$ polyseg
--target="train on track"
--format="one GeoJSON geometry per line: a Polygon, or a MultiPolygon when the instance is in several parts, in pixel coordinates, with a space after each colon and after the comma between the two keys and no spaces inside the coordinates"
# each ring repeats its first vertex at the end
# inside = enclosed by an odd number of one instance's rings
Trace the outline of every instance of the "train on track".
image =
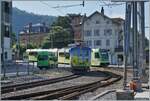
{"type": "Polygon", "coordinates": [[[55,49],[27,49],[26,52],[27,53],[29,62],[37,62],[37,68],[38,66],[41,70],[42,68],[57,67],[59,63],[60,64],[70,64],[73,70],[79,69],[80,70],[89,70],[90,66],[101,66],[105,65],[105,66],[109,65],[109,59],[108,50],[96,49],[92,49],[88,47],[79,45],[77,45],[69,48],[55,49]]]}
{"type": "Polygon", "coordinates": [[[57,67],[58,67],[58,58],[57,53],[58,49],[27,49],[26,51],[28,58],[29,62],[37,62],[37,67],[41,68],[40,69],[44,68],[57,67]]]}
{"type": "Polygon", "coordinates": [[[83,46],[74,46],[76,47],[72,47],[69,52],[70,54],[70,63],[73,70],[82,70],[86,71],[90,70],[91,60],[91,48],[83,46]]]}

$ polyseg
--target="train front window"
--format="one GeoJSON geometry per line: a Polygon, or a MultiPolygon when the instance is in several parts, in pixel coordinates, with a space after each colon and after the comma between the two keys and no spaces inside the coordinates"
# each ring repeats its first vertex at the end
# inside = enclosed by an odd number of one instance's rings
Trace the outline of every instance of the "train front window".
{"type": "Polygon", "coordinates": [[[87,50],[82,50],[82,52],[83,56],[87,57],[89,55],[87,50]]]}
{"type": "Polygon", "coordinates": [[[108,53],[101,53],[101,57],[104,59],[108,59],[108,53]]]}
{"type": "Polygon", "coordinates": [[[61,53],[60,51],[59,55],[60,57],[64,57],[64,53],[61,53]]]}
{"type": "Polygon", "coordinates": [[[29,52],[29,55],[37,56],[37,52],[29,52]]]}
{"type": "Polygon", "coordinates": [[[65,58],[68,59],[70,58],[70,54],[69,53],[65,53],[65,58]]]}
{"type": "Polygon", "coordinates": [[[99,53],[97,51],[95,54],[95,58],[100,58],[99,53]]]}
{"type": "Polygon", "coordinates": [[[39,55],[38,58],[39,61],[44,60],[48,60],[48,55],[39,55]]]}

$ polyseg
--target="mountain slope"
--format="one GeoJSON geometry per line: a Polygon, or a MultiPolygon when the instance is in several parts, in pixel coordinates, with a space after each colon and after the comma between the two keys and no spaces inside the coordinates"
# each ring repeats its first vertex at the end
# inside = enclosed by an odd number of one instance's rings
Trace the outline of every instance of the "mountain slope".
{"type": "Polygon", "coordinates": [[[31,13],[29,13],[25,11],[23,11],[17,8],[13,8],[12,13],[12,31],[16,33],[20,32],[20,30],[22,30],[24,25],[26,25],[30,23],[31,21],[33,24],[36,23],[45,22],[46,24],[51,25],[56,19],[56,17],[54,16],[43,15],[39,15],[31,13]]]}

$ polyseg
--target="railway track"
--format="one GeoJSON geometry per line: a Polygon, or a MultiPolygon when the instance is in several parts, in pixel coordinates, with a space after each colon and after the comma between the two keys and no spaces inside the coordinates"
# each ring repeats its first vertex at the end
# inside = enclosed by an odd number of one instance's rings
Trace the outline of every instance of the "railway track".
{"type": "Polygon", "coordinates": [[[1,94],[12,92],[25,89],[31,88],[39,86],[46,85],[58,82],[66,80],[68,80],[76,78],[81,77],[81,75],[77,75],[73,74],[73,75],[66,76],[52,79],[49,79],[37,81],[27,83],[19,84],[12,85],[6,86],[1,87],[1,94]]]}
{"type": "MultiPolygon", "coordinates": [[[[124,68],[116,67],[92,67],[92,70],[99,70],[110,71],[114,73],[119,74],[117,73],[124,75],[122,73],[124,72],[124,68]]],[[[133,72],[132,68],[128,69],[130,68],[127,68],[127,72],[129,73],[133,73],[133,72]]]]}
{"type": "Polygon", "coordinates": [[[90,91],[92,91],[100,87],[108,86],[108,85],[112,84],[117,81],[118,81],[123,77],[120,75],[115,74],[108,72],[107,73],[109,76],[105,78],[98,81],[86,84],[84,84],[73,86],[68,87],[54,90],[43,91],[34,93],[30,93],[21,95],[8,97],[2,98],[2,100],[20,100],[24,99],[37,100],[50,100],[54,99],[67,100],[75,99],[80,95],[90,91]]]}

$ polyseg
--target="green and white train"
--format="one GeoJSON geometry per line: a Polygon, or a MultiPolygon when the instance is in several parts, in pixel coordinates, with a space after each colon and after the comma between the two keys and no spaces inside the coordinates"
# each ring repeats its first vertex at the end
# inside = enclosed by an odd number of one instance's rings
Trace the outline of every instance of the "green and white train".
{"type": "Polygon", "coordinates": [[[29,62],[37,62],[37,67],[41,68],[40,69],[44,68],[57,67],[58,67],[58,55],[57,57],[58,54],[57,53],[58,49],[27,49],[26,52],[28,54],[28,58],[29,62]]]}
{"type": "Polygon", "coordinates": [[[109,65],[109,57],[108,50],[96,49],[92,49],[91,58],[91,66],[105,66],[109,65]]]}
{"type": "MultiPolygon", "coordinates": [[[[39,68],[46,67],[46,68],[55,66],[56,68],[58,65],[59,64],[70,64],[71,66],[71,52],[74,52],[69,50],[74,49],[72,48],[63,48],[61,49],[28,49],[26,52],[28,56],[28,60],[31,62],[37,62],[37,65],[39,68]]],[[[97,49],[91,49],[90,54],[91,58],[88,59],[88,61],[91,67],[92,66],[105,66],[109,65],[109,57],[108,52],[107,50],[97,49]]],[[[81,53],[80,52],[82,48],[77,48],[77,53],[81,53]]],[[[83,59],[85,58],[80,58],[80,62],[83,59]]]]}

